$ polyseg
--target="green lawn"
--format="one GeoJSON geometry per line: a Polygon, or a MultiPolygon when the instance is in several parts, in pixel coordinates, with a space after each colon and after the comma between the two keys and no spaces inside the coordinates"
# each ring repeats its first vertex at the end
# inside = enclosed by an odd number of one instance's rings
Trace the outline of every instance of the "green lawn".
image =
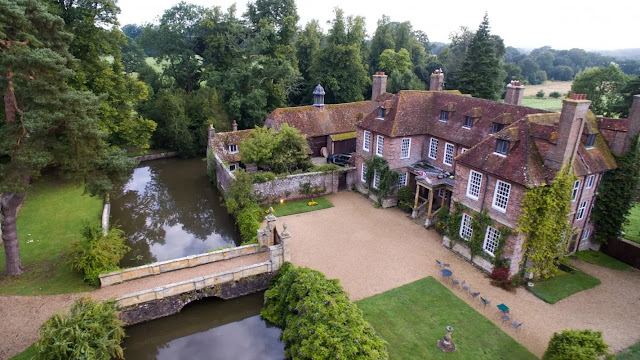
{"type": "Polygon", "coordinates": [[[626,270],[631,269],[631,266],[627,264],[617,260],[599,251],[589,250],[585,251],[580,251],[575,254],[580,259],[589,263],[590,263],[617,270],[626,270]]]}
{"type": "Polygon", "coordinates": [[[628,223],[624,226],[623,230],[625,233],[624,238],[628,240],[640,243],[640,204],[636,203],[631,209],[630,213],[628,217],[628,223]]]}
{"type": "Polygon", "coordinates": [[[14,356],[14,357],[10,358],[10,360],[30,360],[34,358],[36,356],[37,352],[35,348],[35,344],[33,345],[32,345],[26,349],[21,353],[14,356]]]}
{"type": "MultiPolygon", "coordinates": [[[[7,277],[0,274],[0,294],[34,295],[67,293],[92,290],[92,287],[84,283],[80,275],[72,270],[67,261],[71,241],[80,237],[81,227],[83,219],[98,221],[100,217],[103,203],[101,199],[82,195],[84,187],[45,179],[33,185],[18,216],[17,224],[22,264],[26,269],[24,273],[17,277],[7,277]]],[[[4,272],[5,263],[4,250],[2,248],[0,258],[0,269],[4,272]]]]}
{"type": "MultiPolygon", "coordinates": [[[[365,318],[375,329],[380,336],[388,342],[390,358],[402,360],[445,359],[516,359],[523,360],[536,358],[532,353],[479,312],[468,305],[447,288],[431,277],[417,281],[359,301],[357,305],[363,310],[365,318]],[[443,353],[437,346],[437,340],[444,336],[446,326],[453,326],[452,340],[458,345],[454,353],[443,353]]],[[[483,311],[489,316],[500,316],[494,306],[483,311]]]]}
{"type": "Polygon", "coordinates": [[[616,360],[640,360],[640,342],[639,342],[623,351],[616,356],[616,360]]]}
{"type": "Polygon", "coordinates": [[[562,272],[558,275],[550,279],[538,282],[535,282],[535,287],[527,287],[533,294],[548,303],[553,304],[561,300],[578,292],[592,288],[600,284],[600,280],[585,273],[577,270],[574,273],[562,272]]]}
{"type": "Polygon", "coordinates": [[[557,99],[545,97],[546,98],[528,97],[524,97],[521,105],[534,108],[556,112],[560,112],[562,108],[562,99],[557,99]]]}
{"type": "MultiPolygon", "coordinates": [[[[316,197],[318,198],[300,200],[296,201],[289,202],[285,202],[281,204],[273,204],[272,206],[275,212],[275,216],[278,217],[302,213],[325,209],[333,207],[333,204],[329,202],[329,201],[322,197],[316,197]],[[318,205],[312,206],[308,206],[308,202],[313,201],[318,202],[318,205]]],[[[262,208],[266,211],[269,206],[262,208]]]]}

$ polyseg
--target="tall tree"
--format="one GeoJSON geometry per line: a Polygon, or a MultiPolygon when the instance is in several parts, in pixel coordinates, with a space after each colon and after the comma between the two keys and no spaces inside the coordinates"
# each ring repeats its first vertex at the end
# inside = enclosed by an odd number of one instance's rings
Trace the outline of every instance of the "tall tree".
{"type": "Polygon", "coordinates": [[[379,56],[387,49],[396,49],[396,47],[393,35],[393,26],[389,16],[383,15],[381,19],[378,21],[376,30],[373,37],[372,37],[369,56],[370,72],[380,71],[379,66],[379,56]]]}
{"type": "Polygon", "coordinates": [[[295,44],[299,70],[302,77],[307,85],[302,93],[298,96],[297,100],[292,101],[296,104],[310,104],[312,100],[312,87],[315,87],[314,80],[311,76],[312,67],[315,60],[319,55],[320,51],[320,46],[323,35],[318,23],[316,20],[312,20],[305,26],[304,30],[300,33],[296,39],[295,44]]]}
{"type": "Polygon", "coordinates": [[[456,32],[451,33],[449,37],[451,42],[449,46],[444,47],[438,55],[438,60],[443,63],[443,70],[445,70],[446,81],[445,85],[447,89],[458,89],[460,85],[460,78],[463,60],[464,60],[474,34],[468,28],[463,26],[456,32]]]}
{"type": "Polygon", "coordinates": [[[469,48],[465,56],[462,66],[460,76],[460,85],[459,90],[477,97],[493,100],[497,100],[501,95],[503,88],[503,80],[505,76],[502,66],[502,62],[504,54],[504,47],[502,40],[490,34],[488,15],[485,14],[484,18],[470,43],[469,48]]]}
{"type": "Polygon", "coordinates": [[[64,23],[62,19],[49,13],[38,0],[0,0],[0,67],[4,72],[1,84],[4,95],[3,116],[0,120],[0,184],[2,220],[2,235],[4,242],[7,275],[19,275],[23,270],[20,260],[16,222],[17,212],[24,200],[30,183],[40,175],[40,171],[46,167],[55,169],[62,174],[85,182],[87,191],[93,194],[102,194],[111,189],[112,181],[122,177],[133,164],[119,150],[110,149],[98,124],[99,99],[89,92],[75,90],[68,85],[75,76],[73,69],[75,60],[68,50],[73,36],[63,31],[64,23]]]}
{"type": "Polygon", "coordinates": [[[605,68],[590,68],[578,74],[575,78],[571,88],[571,92],[586,94],[588,99],[592,101],[591,106],[591,110],[598,115],[611,116],[618,115],[614,113],[615,105],[622,101],[622,90],[629,80],[629,76],[625,75],[618,67],[613,64],[605,68]]]}

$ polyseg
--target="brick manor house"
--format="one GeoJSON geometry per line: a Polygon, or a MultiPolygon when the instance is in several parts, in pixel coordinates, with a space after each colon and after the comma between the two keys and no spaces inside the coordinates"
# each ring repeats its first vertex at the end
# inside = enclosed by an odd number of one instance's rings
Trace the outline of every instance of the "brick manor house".
{"type": "MultiPolygon", "coordinates": [[[[562,112],[558,113],[521,106],[525,86],[515,81],[507,85],[504,103],[475,98],[456,91],[443,91],[444,75],[439,69],[431,75],[430,91],[403,90],[394,95],[386,92],[387,76],[381,72],[373,75],[372,101],[324,105],[324,90],[319,84],[314,91],[314,105],[276,109],[266,118],[265,125],[277,129],[284,123],[297,128],[307,136],[311,156],[318,156],[341,152],[354,152],[356,186],[362,193],[369,190],[365,182],[366,160],[376,156],[384,157],[390,169],[400,173],[398,187],[408,186],[416,190],[412,217],[424,218],[426,227],[433,225],[438,211],[451,207],[452,202],[464,205],[459,235],[463,240],[472,238],[472,218],[485,209],[493,223],[484,230],[483,257],[474,256],[474,263],[490,272],[493,266],[491,260],[501,237],[499,228],[506,227],[512,230],[503,247],[502,258],[510,259],[510,274],[518,272],[523,255],[524,235],[515,231],[522,209],[520,203],[526,189],[551,184],[559,168],[570,165],[578,178],[574,184],[570,219],[574,229],[567,249],[568,253],[596,246],[590,242],[593,229],[590,219],[597,187],[604,173],[617,167],[612,152],[619,154],[629,148],[631,139],[640,131],[640,95],[635,96],[628,119],[613,119],[596,116],[589,110],[590,102],[582,95],[574,94],[563,102],[562,112]]],[[[216,154],[234,169],[242,164],[237,152],[241,142],[251,130],[238,131],[234,125],[234,132],[214,134],[213,144],[216,154]]],[[[458,242],[451,249],[469,259],[469,248],[458,242]]],[[[384,207],[396,205],[397,200],[393,197],[383,203],[384,207]]],[[[371,186],[377,187],[379,175],[375,173],[371,186]]],[[[452,245],[445,235],[443,242],[448,248],[452,245]]]]}

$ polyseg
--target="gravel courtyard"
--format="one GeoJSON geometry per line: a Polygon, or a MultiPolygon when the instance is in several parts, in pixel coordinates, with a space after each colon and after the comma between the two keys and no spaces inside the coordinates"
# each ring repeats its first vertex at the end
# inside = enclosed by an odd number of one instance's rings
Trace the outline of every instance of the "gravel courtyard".
{"type": "MultiPolygon", "coordinates": [[[[328,209],[279,218],[277,222],[279,228],[285,222],[292,236],[292,262],[297,265],[310,267],[325,273],[328,278],[338,278],[353,300],[358,300],[414,281],[430,275],[442,282],[436,260],[450,263],[454,278],[470,283],[472,291],[478,291],[492,302],[485,310],[478,299],[472,299],[459,288],[452,291],[514,337],[536,355],[542,355],[553,333],[567,328],[600,330],[613,351],[620,351],[640,340],[640,270],[616,271],[579,261],[573,263],[583,271],[600,279],[603,284],[564,299],[553,305],[547,304],[521,287],[514,294],[492,286],[485,274],[442,246],[441,235],[414,222],[398,209],[377,209],[359,193],[343,192],[326,198],[336,206],[328,209]],[[507,303],[515,320],[525,324],[517,332],[501,321],[495,304],[507,303]]],[[[447,281],[447,286],[452,289],[452,285],[447,281]]]]}

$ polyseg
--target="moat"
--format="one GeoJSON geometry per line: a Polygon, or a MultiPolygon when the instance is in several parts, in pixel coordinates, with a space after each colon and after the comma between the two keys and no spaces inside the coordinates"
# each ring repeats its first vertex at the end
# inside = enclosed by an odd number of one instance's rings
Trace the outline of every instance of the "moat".
{"type": "Polygon", "coordinates": [[[111,193],[111,224],[119,225],[127,237],[127,244],[132,249],[121,262],[121,267],[130,267],[197,254],[227,246],[237,246],[241,241],[233,220],[222,203],[220,192],[210,181],[206,172],[206,163],[199,158],[185,160],[174,158],[143,162],[133,170],[130,180],[111,193]]]}

